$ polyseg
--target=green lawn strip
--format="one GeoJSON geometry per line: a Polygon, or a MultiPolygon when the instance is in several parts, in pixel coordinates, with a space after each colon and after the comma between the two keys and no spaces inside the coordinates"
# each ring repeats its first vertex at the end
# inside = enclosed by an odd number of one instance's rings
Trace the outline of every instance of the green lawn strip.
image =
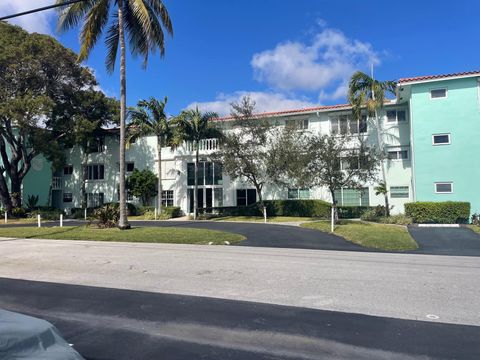
{"type": "MultiPolygon", "coordinates": [[[[335,228],[334,234],[342,237],[354,243],[368,248],[372,248],[384,250],[395,250],[399,251],[414,250],[418,248],[417,244],[411,236],[406,228],[402,226],[351,221],[340,221],[335,228]]],[[[302,227],[313,229],[325,232],[330,232],[330,221],[319,221],[315,222],[301,224],[302,227]]]]}
{"type": "Polygon", "coordinates": [[[129,230],[120,230],[115,228],[107,229],[101,229],[83,226],[66,226],[61,228],[59,227],[44,228],[28,227],[0,228],[0,237],[27,238],[75,240],[109,241],[132,242],[165,243],[204,244],[211,242],[216,245],[221,244],[227,241],[233,244],[246,239],[242,235],[221,231],[214,230],[194,229],[167,227],[134,227],[129,230]]]}
{"type": "MultiPolygon", "coordinates": [[[[211,220],[218,221],[236,221],[240,222],[244,221],[249,222],[264,222],[264,218],[260,216],[227,216],[225,217],[214,218],[211,220]]],[[[295,217],[279,216],[277,217],[268,217],[266,222],[279,222],[277,223],[286,222],[305,222],[318,220],[318,218],[304,217],[295,217]]]]}
{"type": "Polygon", "coordinates": [[[475,232],[480,234],[480,226],[478,225],[468,225],[466,226],[475,232]]]}

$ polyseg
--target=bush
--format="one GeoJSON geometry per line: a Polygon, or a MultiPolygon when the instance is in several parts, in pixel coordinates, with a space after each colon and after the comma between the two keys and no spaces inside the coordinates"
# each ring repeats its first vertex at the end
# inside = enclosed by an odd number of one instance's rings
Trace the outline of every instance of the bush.
{"type": "Polygon", "coordinates": [[[31,218],[37,218],[37,215],[40,215],[42,220],[59,220],[61,214],[65,214],[61,210],[52,208],[48,208],[44,209],[40,209],[32,211],[27,215],[31,218]]]}
{"type": "Polygon", "coordinates": [[[153,213],[155,209],[155,206],[139,206],[137,209],[137,215],[143,215],[147,212],[151,212],[153,213]]]}
{"type": "MultiPolygon", "coordinates": [[[[160,220],[167,220],[172,218],[179,217],[181,213],[180,207],[164,207],[161,214],[157,214],[157,219],[160,220]]],[[[155,220],[155,209],[156,208],[152,207],[144,211],[143,215],[144,215],[145,220],[155,220]]]]}
{"type": "Polygon", "coordinates": [[[17,207],[12,209],[12,217],[17,218],[25,218],[27,214],[25,209],[21,207],[17,207]]]}
{"type": "Polygon", "coordinates": [[[93,217],[98,221],[98,226],[105,228],[111,228],[116,226],[119,220],[120,216],[119,207],[118,203],[108,203],[95,209],[93,213],[93,217]]]}
{"type": "Polygon", "coordinates": [[[421,202],[405,203],[405,214],[409,217],[411,217],[414,223],[468,223],[470,215],[470,202],[458,202],[448,201],[446,202],[421,202]]]}
{"type": "Polygon", "coordinates": [[[377,217],[384,215],[384,206],[379,205],[375,207],[365,206],[337,206],[338,213],[339,219],[344,219],[361,218],[364,213],[369,210],[374,211],[377,217]]]}
{"type": "Polygon", "coordinates": [[[375,209],[367,209],[361,214],[360,219],[364,221],[372,221],[376,222],[379,221],[379,218],[375,209]]]}
{"type": "Polygon", "coordinates": [[[127,216],[134,216],[138,215],[138,210],[136,206],[132,203],[127,202],[126,204],[127,208],[127,216]]]}
{"type": "Polygon", "coordinates": [[[473,215],[472,213],[471,219],[471,223],[474,225],[480,225],[480,214],[474,213],[473,215]]]}
{"type": "Polygon", "coordinates": [[[388,224],[407,225],[411,224],[413,222],[411,218],[403,214],[396,214],[398,215],[394,215],[387,217],[383,217],[379,218],[380,222],[383,223],[388,224]]]}

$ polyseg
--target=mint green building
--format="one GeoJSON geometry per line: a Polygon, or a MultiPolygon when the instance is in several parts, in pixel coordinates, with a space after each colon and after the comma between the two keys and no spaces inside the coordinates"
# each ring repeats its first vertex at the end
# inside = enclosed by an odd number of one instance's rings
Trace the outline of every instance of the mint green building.
{"type": "MultiPolygon", "coordinates": [[[[392,213],[404,213],[404,203],[414,201],[470,201],[472,212],[480,212],[480,195],[475,190],[480,174],[480,168],[476,164],[476,156],[480,147],[478,140],[480,136],[480,72],[463,73],[399,79],[396,99],[387,101],[383,109],[379,111],[379,128],[374,126],[374,121],[353,119],[350,105],[321,106],[305,109],[295,109],[259,114],[277,126],[287,126],[291,122],[312,133],[350,135],[354,137],[362,136],[372,144],[377,144],[378,131],[387,157],[384,163],[392,213]]],[[[49,204],[67,211],[81,206],[81,187],[85,177],[86,198],[88,206],[98,206],[105,202],[118,201],[118,131],[111,129],[98,139],[94,151],[89,153],[85,170],[81,161],[85,157],[80,148],[65,149],[67,161],[65,168],[52,175],[50,165],[40,157],[36,159],[24,183],[23,192],[24,200],[29,194],[40,195],[40,206],[49,204]]],[[[200,145],[200,153],[202,162],[198,195],[199,207],[234,206],[244,206],[256,201],[258,195],[250,184],[232,180],[222,172],[221,166],[212,162],[210,156],[218,147],[217,139],[205,139],[200,145]]],[[[192,144],[186,143],[174,150],[167,148],[162,149],[162,198],[164,205],[177,206],[186,214],[193,212],[194,177],[193,172],[194,153],[192,144]]],[[[126,150],[127,174],[135,169],[149,169],[158,174],[158,164],[155,136],[145,136],[126,150]]],[[[384,205],[383,196],[375,194],[374,188],[379,182],[366,183],[362,191],[354,189],[338,189],[337,196],[340,205],[358,205],[367,206],[384,205]]],[[[331,200],[327,189],[313,187],[302,189],[265,187],[265,199],[314,199],[331,200]]],[[[233,130],[233,119],[226,117],[219,120],[227,131],[233,130]]],[[[139,203],[138,199],[127,194],[128,202],[139,203]]]]}

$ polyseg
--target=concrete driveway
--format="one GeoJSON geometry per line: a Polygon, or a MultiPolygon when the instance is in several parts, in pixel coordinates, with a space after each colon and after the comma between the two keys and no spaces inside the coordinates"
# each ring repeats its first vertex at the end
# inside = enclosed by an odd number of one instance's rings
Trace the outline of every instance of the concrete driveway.
{"type": "Polygon", "coordinates": [[[426,254],[449,255],[458,256],[480,256],[480,235],[465,227],[454,228],[440,227],[426,227],[410,226],[409,231],[411,235],[419,245],[419,249],[413,253],[426,254]]]}

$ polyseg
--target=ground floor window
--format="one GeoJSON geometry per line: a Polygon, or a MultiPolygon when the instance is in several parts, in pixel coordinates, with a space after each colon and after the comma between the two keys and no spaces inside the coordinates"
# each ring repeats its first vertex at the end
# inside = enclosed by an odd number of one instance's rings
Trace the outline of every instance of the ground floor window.
{"type": "Polygon", "coordinates": [[[366,187],[361,189],[352,189],[344,188],[339,190],[335,190],[335,196],[337,203],[337,205],[342,206],[369,206],[369,189],[366,187]]]}
{"type": "Polygon", "coordinates": [[[71,193],[64,192],[63,195],[63,202],[66,203],[71,203],[73,200],[73,194],[71,193]]]}
{"type": "Polygon", "coordinates": [[[256,190],[254,189],[237,189],[236,192],[236,202],[237,206],[247,206],[256,203],[257,199],[256,198],[256,190]]]}
{"type": "Polygon", "coordinates": [[[164,206],[169,207],[174,206],[174,191],[172,190],[166,190],[162,191],[162,206],[164,206]]]}
{"type": "Polygon", "coordinates": [[[390,189],[390,197],[393,198],[409,198],[409,186],[391,186],[390,189]]]}
{"type": "Polygon", "coordinates": [[[453,191],[453,183],[451,182],[438,182],[436,183],[435,184],[435,193],[452,193],[453,191]]]}
{"type": "Polygon", "coordinates": [[[95,207],[102,206],[104,203],[104,193],[86,193],[87,203],[87,207],[95,207]]]}
{"type": "Polygon", "coordinates": [[[288,199],[309,199],[310,197],[310,189],[306,188],[289,188],[288,191],[288,199]]]}

